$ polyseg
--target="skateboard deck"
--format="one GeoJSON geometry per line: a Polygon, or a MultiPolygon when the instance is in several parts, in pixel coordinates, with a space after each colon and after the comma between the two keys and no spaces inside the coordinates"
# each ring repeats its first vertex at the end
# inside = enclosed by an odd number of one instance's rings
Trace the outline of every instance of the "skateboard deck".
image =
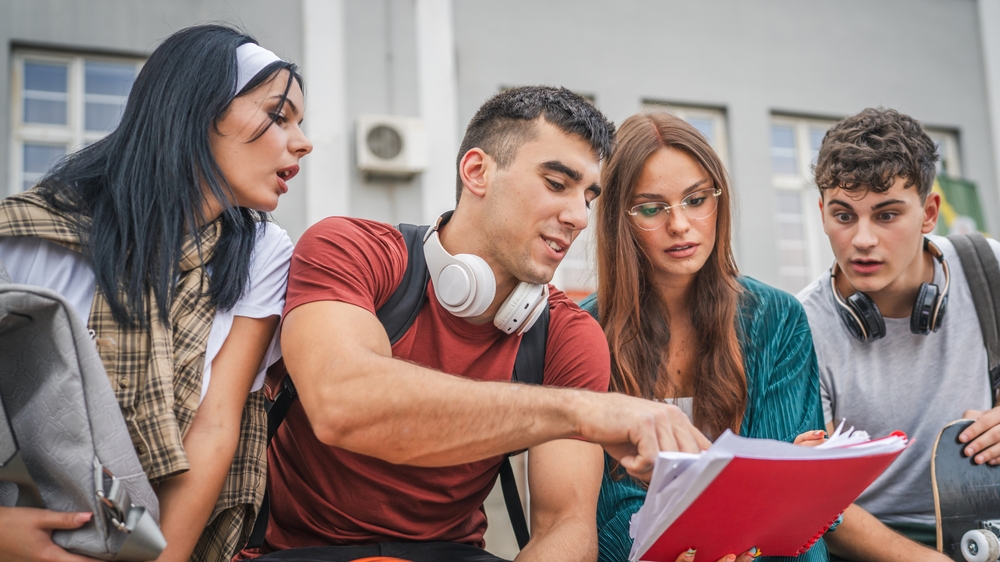
{"type": "Polygon", "coordinates": [[[1000,526],[1000,466],[976,465],[971,458],[964,455],[963,450],[965,446],[958,441],[958,436],[973,420],[957,420],[947,425],[940,433],[934,445],[931,465],[933,493],[937,526],[937,542],[938,550],[956,561],[992,562],[997,559],[993,554],[1000,555],[1000,542],[994,540],[1000,528],[990,529],[992,522],[1000,526]],[[966,534],[977,529],[978,533],[966,534]]]}

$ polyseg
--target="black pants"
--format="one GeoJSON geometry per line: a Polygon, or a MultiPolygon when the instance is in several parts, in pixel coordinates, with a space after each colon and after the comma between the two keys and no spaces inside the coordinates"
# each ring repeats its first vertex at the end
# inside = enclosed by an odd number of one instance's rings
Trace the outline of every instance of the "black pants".
{"type": "Polygon", "coordinates": [[[413,562],[508,562],[483,550],[470,545],[444,542],[389,542],[371,545],[355,546],[340,546],[306,547],[273,552],[257,559],[259,561],[314,562],[348,562],[367,557],[380,556],[396,557],[413,562]]]}

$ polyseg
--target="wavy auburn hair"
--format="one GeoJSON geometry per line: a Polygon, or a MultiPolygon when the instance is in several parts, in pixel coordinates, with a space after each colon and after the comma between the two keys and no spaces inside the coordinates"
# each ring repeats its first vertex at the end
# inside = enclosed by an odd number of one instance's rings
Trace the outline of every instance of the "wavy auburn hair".
{"type": "Polygon", "coordinates": [[[649,399],[662,398],[655,393],[669,380],[665,368],[670,331],[670,317],[653,284],[653,267],[638,238],[638,229],[627,213],[632,204],[633,190],[649,157],[661,149],[681,150],[695,159],[706,171],[717,189],[721,189],[716,216],[716,235],[714,249],[703,267],[696,275],[691,288],[692,320],[698,336],[693,415],[695,425],[717,435],[728,428],[738,433],[746,407],[747,389],[742,353],[737,335],[736,318],[741,287],[731,245],[731,193],[726,172],[719,158],[704,137],[684,120],[668,113],[651,113],[632,116],[623,123],[617,134],[618,147],[605,164],[602,174],[603,193],[596,205],[597,253],[599,287],[597,293],[600,321],[608,340],[612,362],[611,391],[649,399]]]}

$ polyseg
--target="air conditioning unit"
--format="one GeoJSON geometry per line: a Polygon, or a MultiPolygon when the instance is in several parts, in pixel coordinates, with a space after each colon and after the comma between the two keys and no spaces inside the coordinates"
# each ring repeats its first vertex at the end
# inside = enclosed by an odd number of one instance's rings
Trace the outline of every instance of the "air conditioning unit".
{"type": "Polygon", "coordinates": [[[376,175],[399,176],[411,176],[427,169],[427,148],[424,124],[421,119],[397,116],[364,114],[357,117],[356,124],[356,143],[357,165],[360,170],[376,175]]]}

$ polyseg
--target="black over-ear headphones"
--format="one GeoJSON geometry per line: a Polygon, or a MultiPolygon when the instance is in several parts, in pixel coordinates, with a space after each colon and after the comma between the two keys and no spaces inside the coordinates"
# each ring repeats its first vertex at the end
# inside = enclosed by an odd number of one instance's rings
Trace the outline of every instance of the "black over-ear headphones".
{"type": "MultiPolygon", "coordinates": [[[[862,342],[874,341],[884,337],[886,333],[885,322],[874,301],[868,295],[857,291],[845,300],[836,288],[836,276],[838,265],[836,261],[831,269],[830,281],[832,292],[838,314],[852,335],[862,342]]],[[[948,264],[939,248],[929,240],[924,238],[924,250],[930,253],[942,266],[945,281],[943,290],[939,291],[936,285],[929,283],[922,283],[912,309],[910,320],[911,333],[925,335],[937,331],[941,325],[946,309],[950,279],[950,273],[948,264]]]]}

